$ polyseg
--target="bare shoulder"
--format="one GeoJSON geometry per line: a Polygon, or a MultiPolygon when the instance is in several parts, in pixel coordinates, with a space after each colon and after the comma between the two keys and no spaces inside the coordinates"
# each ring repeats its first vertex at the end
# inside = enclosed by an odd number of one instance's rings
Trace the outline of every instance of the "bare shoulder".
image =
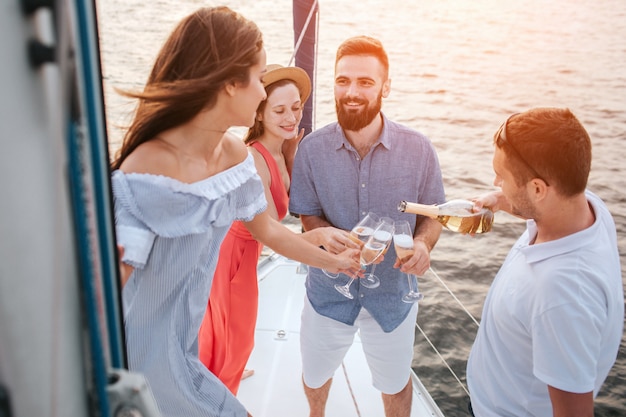
{"type": "Polygon", "coordinates": [[[171,174],[177,171],[178,167],[178,160],[171,147],[161,141],[155,140],[150,140],[139,145],[124,161],[121,166],[121,170],[127,173],[139,173],[157,175],[173,176],[171,174]]]}
{"type": "Polygon", "coordinates": [[[244,143],[242,139],[230,132],[226,132],[223,137],[222,142],[223,153],[228,157],[230,161],[229,165],[235,165],[242,162],[247,158],[248,154],[248,148],[244,143]]]}

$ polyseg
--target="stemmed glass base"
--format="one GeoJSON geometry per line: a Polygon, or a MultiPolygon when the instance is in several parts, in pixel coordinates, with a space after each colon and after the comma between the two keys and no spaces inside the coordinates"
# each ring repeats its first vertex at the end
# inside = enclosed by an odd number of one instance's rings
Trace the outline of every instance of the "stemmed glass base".
{"type": "Polygon", "coordinates": [[[412,286],[413,279],[414,277],[416,282],[418,278],[413,275],[407,274],[407,277],[410,291],[408,293],[403,296],[402,301],[406,303],[414,303],[419,301],[423,299],[424,295],[420,292],[416,290],[413,289],[413,284],[412,286]]]}
{"type": "Polygon", "coordinates": [[[424,298],[424,295],[420,292],[411,291],[402,298],[402,301],[406,303],[412,303],[420,301],[424,298]]]}
{"type": "Polygon", "coordinates": [[[380,279],[374,274],[377,264],[373,264],[372,267],[371,272],[366,274],[365,275],[361,280],[360,283],[363,287],[370,289],[372,289],[376,288],[380,286],[380,279]]]}
{"type": "Polygon", "coordinates": [[[347,284],[343,285],[336,284],[335,286],[334,286],[336,290],[346,297],[350,299],[352,299],[355,297],[351,294],[350,289],[350,287],[355,278],[350,278],[350,279],[347,284]]]}
{"type": "Polygon", "coordinates": [[[368,274],[365,275],[365,277],[361,279],[360,284],[361,285],[366,288],[371,289],[372,289],[376,288],[380,286],[380,279],[375,275],[374,274],[372,269],[372,272],[368,274]]]}

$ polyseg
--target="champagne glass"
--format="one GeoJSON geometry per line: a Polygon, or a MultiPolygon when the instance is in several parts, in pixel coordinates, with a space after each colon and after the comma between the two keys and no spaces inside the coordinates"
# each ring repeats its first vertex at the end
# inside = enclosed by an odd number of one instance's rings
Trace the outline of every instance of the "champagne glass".
{"type": "MultiPolygon", "coordinates": [[[[394,224],[394,233],[393,238],[396,254],[401,263],[405,262],[413,256],[414,248],[413,233],[409,221],[396,221],[394,224]]],[[[403,296],[402,301],[406,303],[413,303],[423,299],[423,294],[417,290],[417,277],[412,274],[407,274],[407,278],[409,286],[409,292],[403,296]],[[415,280],[415,287],[412,285],[415,280]]]]}
{"type": "Polygon", "coordinates": [[[373,234],[375,230],[378,226],[380,221],[379,217],[373,212],[369,212],[366,216],[353,227],[349,235],[350,238],[355,242],[361,245],[368,241],[368,240],[373,234]]]}
{"type": "MultiPolygon", "coordinates": [[[[393,219],[386,217],[381,217],[380,224],[373,237],[379,242],[385,245],[383,252],[384,255],[386,253],[390,245],[394,231],[394,223],[393,219]]],[[[370,289],[377,288],[380,284],[380,279],[374,274],[377,264],[373,264],[370,273],[366,274],[360,283],[365,287],[370,289]]]]}
{"type": "MultiPolygon", "coordinates": [[[[356,242],[363,243],[364,245],[361,254],[361,266],[364,267],[370,263],[363,263],[363,250],[365,246],[373,236],[377,227],[381,223],[377,215],[371,212],[369,212],[361,221],[354,226],[350,233],[350,238],[356,242]]],[[[334,286],[338,291],[348,298],[354,298],[350,292],[350,287],[355,278],[351,278],[346,285],[342,286],[338,284],[334,286]]],[[[372,262],[376,259],[375,257],[372,262]]]]}
{"type": "MultiPolygon", "coordinates": [[[[379,222],[379,218],[376,214],[372,212],[368,212],[366,216],[353,227],[349,235],[350,238],[357,243],[361,244],[366,242],[373,233],[379,222]]],[[[339,274],[334,274],[322,269],[323,273],[330,278],[334,279],[338,277],[339,274]]]]}

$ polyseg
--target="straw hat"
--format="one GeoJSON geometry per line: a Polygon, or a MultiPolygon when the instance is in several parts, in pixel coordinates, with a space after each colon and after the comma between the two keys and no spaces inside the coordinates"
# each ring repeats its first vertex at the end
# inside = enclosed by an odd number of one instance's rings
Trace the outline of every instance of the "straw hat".
{"type": "Polygon", "coordinates": [[[293,81],[299,89],[301,101],[305,103],[311,92],[311,82],[307,73],[302,69],[298,67],[286,67],[276,64],[267,65],[267,71],[263,78],[263,85],[266,87],[278,81],[287,79],[293,81]]]}

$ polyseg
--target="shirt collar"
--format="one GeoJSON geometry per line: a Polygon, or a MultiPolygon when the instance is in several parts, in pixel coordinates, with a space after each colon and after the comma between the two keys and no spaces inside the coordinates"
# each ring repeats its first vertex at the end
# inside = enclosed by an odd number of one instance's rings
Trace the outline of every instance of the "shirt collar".
{"type": "Polygon", "coordinates": [[[540,261],[563,254],[577,250],[585,246],[590,242],[594,240],[594,236],[599,232],[599,212],[593,201],[589,201],[597,215],[595,221],[590,227],[575,233],[553,241],[536,244],[530,244],[535,238],[537,234],[537,227],[535,221],[531,219],[527,220],[527,230],[520,242],[520,250],[525,254],[527,261],[531,263],[540,261]]]}
{"type": "MultiPolygon", "coordinates": [[[[386,149],[391,149],[391,143],[389,131],[389,122],[383,112],[381,112],[383,123],[383,128],[380,135],[378,139],[374,144],[373,147],[376,147],[379,143],[383,145],[386,149]]],[[[343,147],[347,149],[353,149],[353,146],[349,142],[345,136],[345,133],[337,121],[336,125],[336,129],[341,134],[337,136],[341,138],[335,143],[335,149],[338,150],[343,147]]]]}

